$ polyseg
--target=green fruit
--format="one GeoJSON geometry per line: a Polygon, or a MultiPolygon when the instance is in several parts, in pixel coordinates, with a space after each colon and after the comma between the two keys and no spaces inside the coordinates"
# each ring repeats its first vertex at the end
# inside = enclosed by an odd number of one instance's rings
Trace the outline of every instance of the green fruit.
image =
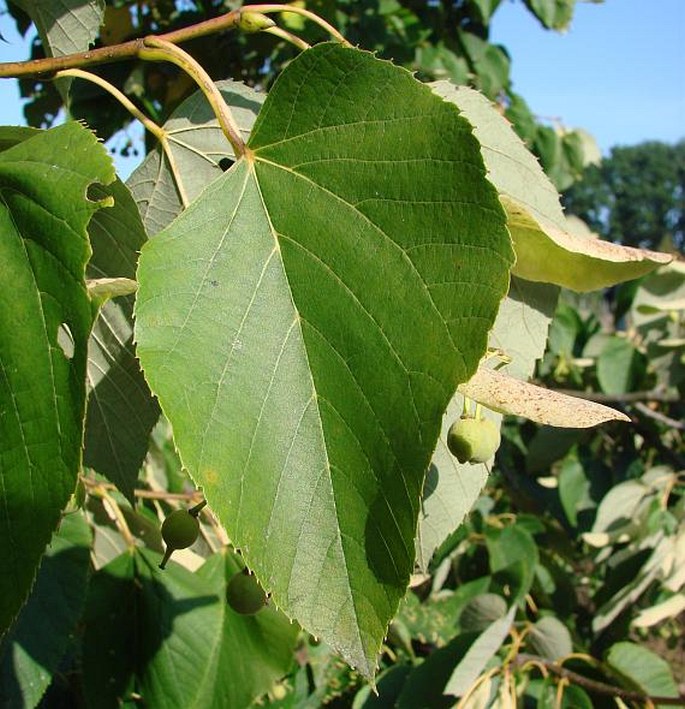
{"type": "Polygon", "coordinates": [[[174,550],[190,547],[196,540],[199,533],[199,524],[196,515],[187,510],[175,510],[164,520],[161,531],[165,543],[167,548],[163,559],[159,566],[164,569],[167,562],[174,550]]]}
{"type": "Polygon", "coordinates": [[[448,432],[447,439],[448,448],[460,463],[484,463],[491,459],[499,447],[500,443],[500,434],[498,426],[491,420],[486,418],[480,418],[462,417],[453,423],[448,432]]]}
{"type": "Polygon", "coordinates": [[[254,575],[246,569],[233,575],[228,584],[227,589],[227,601],[233,610],[243,615],[253,615],[263,608],[267,602],[267,595],[264,591],[254,575]]]}

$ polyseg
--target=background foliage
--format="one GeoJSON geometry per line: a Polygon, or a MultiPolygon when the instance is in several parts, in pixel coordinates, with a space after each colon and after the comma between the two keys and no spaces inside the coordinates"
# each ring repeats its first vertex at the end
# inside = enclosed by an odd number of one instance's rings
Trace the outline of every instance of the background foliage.
{"type": "MultiPolygon", "coordinates": [[[[29,600],[0,647],[0,702],[7,706],[248,706],[256,701],[265,706],[452,706],[459,696],[463,706],[593,706],[640,705],[645,694],[678,700],[678,683],[684,680],[679,620],[685,608],[685,500],[683,496],[685,349],[685,268],[678,262],[605,293],[580,295],[515,276],[489,341],[514,357],[509,373],[620,408],[632,421],[588,429],[546,427],[521,418],[504,418],[504,441],[489,479],[486,466],[457,466],[439,442],[424,491],[417,545],[418,568],[382,646],[375,696],[359,671],[342,662],[334,650],[290,621],[274,601],[254,616],[242,616],[224,602],[228,581],[243,568],[251,550],[226,546],[226,533],[211,511],[202,512],[200,539],[161,575],[156,568],[162,548],[159,522],[174,509],[197,500],[195,488],[179,459],[169,426],[151,397],[133,354],[132,297],[105,302],[88,345],[90,401],[86,422],[85,471],[42,565],[29,600]]],[[[414,69],[422,79],[448,79],[477,87],[501,107],[559,189],[568,187],[597,155],[586,136],[537,125],[522,99],[510,91],[507,50],[488,44],[488,25],[500,1],[471,0],[457,3],[382,2],[308,3],[338,26],[350,40],[414,69]]],[[[642,246],[682,245],[682,144],[672,149],[650,146],[619,150],[566,194],[567,205],[609,239],[642,246]],[[664,187],[652,196],[639,184],[638,175],[664,187]],[[659,208],[639,206],[638,192],[659,208]]],[[[188,79],[166,65],[130,62],[99,70],[167,127],[190,200],[218,176],[211,189],[224,190],[239,174],[220,175],[235,157],[202,100],[192,92],[188,79]]],[[[182,211],[182,200],[159,150],[154,150],[125,186],[115,181],[91,197],[114,201],[114,208],[97,210],[87,227],[93,254],[88,266],[90,277],[133,276],[140,247],[182,211]]],[[[216,78],[241,77],[251,86],[267,87],[295,55],[269,37],[226,33],[189,47],[216,78]]],[[[106,15],[95,43],[105,44],[186,24],[226,11],[226,5],[209,2],[89,4],[106,15]]],[[[496,147],[511,137],[496,130],[477,134],[497,191],[509,197],[508,217],[523,214],[516,231],[521,241],[551,229],[546,220],[561,220],[537,176],[522,193],[519,180],[497,181],[511,173],[498,162],[496,147]]],[[[106,138],[129,120],[108,98],[76,83],[70,109],[106,138]]],[[[23,80],[29,123],[49,126],[62,102],[50,82],[23,80]]],[[[247,137],[264,96],[228,80],[219,84],[247,137]]],[[[561,29],[571,21],[574,1],[525,3],[547,28],[561,29]]],[[[476,123],[487,102],[462,89],[448,97],[476,123]]],[[[45,160],[72,166],[59,135],[45,160]]],[[[70,328],[85,369],[86,325],[70,328]]],[[[266,119],[253,144],[268,153],[272,129],[266,119]]],[[[4,149],[37,136],[11,130],[2,135],[4,149]]],[[[321,37],[290,14],[283,21],[312,40],[321,37]]],[[[196,228],[192,209],[165,234],[196,228]]],[[[595,253],[590,271],[604,277],[613,267],[595,253]]],[[[459,415],[463,402],[459,395],[451,402],[445,424],[459,415]]],[[[97,161],[89,168],[105,184],[110,179],[97,161]]],[[[21,6],[41,23],[35,3],[23,0],[21,6]]],[[[10,5],[20,27],[28,28],[28,18],[10,5]]],[[[175,262],[183,270],[193,259],[194,249],[175,262]]],[[[11,169],[20,152],[3,154],[11,169]]],[[[290,164],[287,152],[268,159],[290,164]]],[[[168,377],[184,376],[182,363],[168,377]]],[[[43,20],[43,39],[54,25],[43,20]]],[[[45,51],[39,38],[33,54],[45,51]]],[[[515,170],[528,169],[524,157],[515,170]]]]}

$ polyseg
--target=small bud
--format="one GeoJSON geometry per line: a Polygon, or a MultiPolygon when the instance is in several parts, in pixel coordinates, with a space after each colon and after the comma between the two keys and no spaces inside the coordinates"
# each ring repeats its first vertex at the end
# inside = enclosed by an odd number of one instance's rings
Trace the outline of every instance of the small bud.
{"type": "Polygon", "coordinates": [[[255,33],[274,27],[276,23],[270,18],[268,16],[258,12],[248,11],[241,11],[239,17],[238,24],[238,28],[245,33],[255,33]]]}

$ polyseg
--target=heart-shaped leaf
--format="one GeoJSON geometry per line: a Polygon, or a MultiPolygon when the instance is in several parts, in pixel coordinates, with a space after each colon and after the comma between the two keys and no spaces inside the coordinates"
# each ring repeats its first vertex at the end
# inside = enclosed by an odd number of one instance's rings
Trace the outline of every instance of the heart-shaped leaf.
{"type": "Polygon", "coordinates": [[[139,266],[136,332],[139,355],[148,379],[174,429],[175,439],[184,463],[275,602],[311,632],[322,637],[367,676],[372,676],[383,636],[404,592],[414,563],[414,540],[423,479],[439,432],[442,415],[458,383],[471,375],[483,351],[500,300],[506,292],[512,251],[499,202],[485,175],[478,145],[458,111],[402,70],[356,49],[326,43],[304,53],[281,74],[258,117],[245,155],[229,172],[212,183],[180,217],[143,248],[139,266]]]}

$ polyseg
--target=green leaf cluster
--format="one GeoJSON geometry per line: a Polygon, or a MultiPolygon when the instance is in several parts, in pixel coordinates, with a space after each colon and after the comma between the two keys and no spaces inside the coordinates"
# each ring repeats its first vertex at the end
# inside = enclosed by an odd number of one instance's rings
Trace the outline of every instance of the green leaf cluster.
{"type": "MultiPolygon", "coordinates": [[[[0,563],[1,701],[22,707],[78,700],[88,706],[222,707],[351,705],[450,706],[458,699],[483,707],[507,705],[515,694],[536,705],[592,706],[590,679],[638,693],[677,695],[670,669],[637,643],[682,610],[683,497],[676,465],[681,453],[683,269],[667,256],[596,242],[563,215],[556,190],[529,149],[487,96],[446,80],[426,86],[403,68],[351,46],[322,42],[291,60],[266,95],[229,80],[218,87],[246,144],[230,144],[200,94],[189,97],[160,130],[163,139],[124,186],[91,130],[73,121],[50,131],[0,130],[0,250],[12,279],[0,293],[0,525],[7,552],[0,563]],[[493,461],[459,463],[448,452],[446,434],[455,418],[472,412],[503,432],[493,476],[493,461]],[[162,520],[203,498],[210,504],[198,519],[200,536],[160,571],[162,520]],[[626,414],[527,383],[534,373],[540,382],[627,403],[638,424],[598,436],[586,427],[626,414]],[[237,614],[226,598],[230,582],[248,567],[268,595],[268,604],[253,614],[237,614]],[[615,327],[601,328],[602,301],[586,292],[641,277],[608,305],[615,327]],[[538,670],[569,660],[571,686],[538,670]],[[639,407],[643,391],[656,392],[668,408],[639,407]],[[36,640],[48,616],[49,643],[36,640]]],[[[507,89],[509,67],[504,53],[464,25],[455,40],[485,94],[507,89]]],[[[397,34],[449,46],[449,38],[406,5],[384,2],[374,19],[381,39],[394,16],[397,34]]],[[[565,27],[574,3],[527,4],[547,27],[565,27]]],[[[470,14],[485,30],[499,2],[474,2],[434,11],[470,14]]],[[[43,26],[37,5],[24,3],[48,43],[61,44],[43,26]]],[[[68,29],[88,3],[75,3],[59,20],[68,29]]],[[[114,35],[129,31],[124,16],[108,10],[114,35]]],[[[351,6],[340,22],[352,39],[356,31],[351,6]]],[[[94,37],[87,19],[84,36],[73,34],[82,49],[94,37]]],[[[461,62],[432,56],[456,72],[461,62]]],[[[290,13],[283,24],[299,31],[290,13]]]]}

